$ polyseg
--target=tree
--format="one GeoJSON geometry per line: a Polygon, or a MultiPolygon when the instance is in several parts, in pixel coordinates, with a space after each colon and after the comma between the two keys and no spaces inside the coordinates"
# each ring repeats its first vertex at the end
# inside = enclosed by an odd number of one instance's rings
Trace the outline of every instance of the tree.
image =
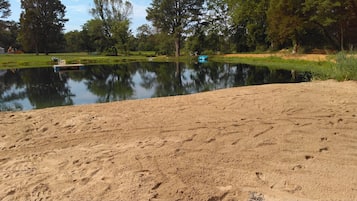
{"type": "Polygon", "coordinates": [[[221,52],[229,52],[231,47],[229,41],[231,33],[232,21],[229,15],[228,10],[228,5],[226,1],[214,0],[206,0],[202,9],[202,15],[195,18],[197,19],[191,29],[191,33],[185,41],[186,43],[186,47],[191,53],[200,54],[205,51],[206,53],[221,52]]]}
{"type": "Polygon", "coordinates": [[[8,21],[6,22],[0,23],[0,46],[2,47],[6,47],[6,48],[11,46],[12,47],[18,49],[20,48],[20,45],[18,43],[17,38],[19,31],[19,24],[16,22],[12,21],[8,21]]]}
{"type": "Polygon", "coordinates": [[[10,8],[10,2],[9,4],[8,0],[0,0],[0,19],[3,18],[8,18],[6,17],[10,16],[11,13],[10,8]]]}
{"type": "Polygon", "coordinates": [[[65,51],[68,52],[79,52],[85,50],[82,45],[84,42],[82,40],[82,33],[76,30],[75,31],[71,31],[65,34],[65,37],[64,35],[66,42],[66,47],[65,51]]]}
{"type": "Polygon", "coordinates": [[[267,13],[269,5],[270,0],[252,0],[248,1],[244,0],[226,0],[228,4],[230,15],[234,23],[235,33],[241,33],[237,35],[241,40],[238,40],[241,47],[246,46],[251,50],[262,49],[266,49],[268,45],[266,40],[267,38],[267,13]],[[246,40],[244,45],[242,44],[242,40],[246,40]]]}
{"type": "Polygon", "coordinates": [[[111,48],[118,44],[121,49],[122,47],[126,53],[127,51],[127,43],[130,33],[129,26],[130,22],[129,17],[132,13],[133,9],[132,5],[129,1],[117,0],[94,0],[95,7],[91,10],[92,15],[97,19],[102,21],[103,28],[101,29],[103,32],[106,40],[107,48],[111,48]]]}
{"type": "Polygon", "coordinates": [[[0,36],[1,34],[0,42],[0,46],[5,45],[6,42],[5,41],[7,37],[6,36],[8,32],[6,29],[7,29],[7,24],[6,22],[1,20],[7,18],[10,14],[10,5],[8,1],[6,0],[0,0],[0,36]]]}
{"type": "Polygon", "coordinates": [[[352,0],[305,0],[303,10],[304,15],[306,16],[306,20],[312,24],[317,26],[325,35],[329,40],[335,47],[340,47],[341,50],[344,50],[344,33],[349,23],[353,22],[355,19],[352,18],[352,14],[356,11],[354,7],[356,2],[352,0]]]}
{"type": "Polygon", "coordinates": [[[86,42],[87,43],[86,48],[89,51],[96,51],[101,52],[105,50],[105,49],[109,47],[108,41],[105,35],[103,28],[103,22],[99,19],[93,19],[88,21],[83,25],[83,29],[82,32],[86,42]]]}
{"type": "Polygon", "coordinates": [[[47,54],[51,51],[58,49],[58,47],[64,44],[63,32],[64,24],[68,20],[64,18],[65,16],[65,7],[60,0],[54,0],[50,1],[46,0],[21,0],[21,8],[24,9],[21,14],[20,21],[20,34],[19,38],[25,50],[31,51],[35,51],[37,56],[41,50],[47,54]]]}
{"type": "Polygon", "coordinates": [[[306,25],[302,11],[302,7],[304,0],[270,0],[270,5],[267,13],[268,29],[268,36],[271,41],[273,45],[279,45],[287,43],[292,43],[294,49],[293,52],[297,52],[298,47],[301,45],[301,37],[304,31],[304,26],[306,25]]]}
{"type": "Polygon", "coordinates": [[[138,50],[142,50],[146,51],[148,50],[152,50],[155,48],[153,48],[154,46],[150,44],[149,40],[150,38],[153,34],[153,32],[151,28],[148,24],[144,24],[137,28],[137,32],[136,37],[138,40],[138,50]]]}
{"type": "Polygon", "coordinates": [[[174,39],[175,47],[175,53],[176,57],[180,56],[181,45],[184,32],[188,30],[192,25],[192,23],[199,22],[198,18],[202,15],[202,11],[204,0],[153,0],[150,7],[145,11],[147,11],[147,15],[146,19],[152,22],[154,27],[158,28],[160,31],[169,35],[174,39]]]}

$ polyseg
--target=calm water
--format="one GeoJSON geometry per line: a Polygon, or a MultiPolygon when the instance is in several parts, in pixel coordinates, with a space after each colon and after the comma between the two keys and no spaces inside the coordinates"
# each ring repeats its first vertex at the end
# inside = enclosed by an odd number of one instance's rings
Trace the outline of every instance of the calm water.
{"type": "Polygon", "coordinates": [[[19,110],[28,110],[59,106],[108,102],[132,99],[139,99],[190,94],[231,87],[275,83],[285,83],[310,81],[311,77],[310,73],[293,73],[289,71],[281,70],[273,70],[263,67],[258,67],[242,64],[234,64],[212,63],[200,64],[166,63],[151,63],[134,63],[114,65],[96,66],[87,66],[84,70],[72,71],[54,72],[54,68],[39,68],[15,70],[0,70],[0,111],[19,110]]]}

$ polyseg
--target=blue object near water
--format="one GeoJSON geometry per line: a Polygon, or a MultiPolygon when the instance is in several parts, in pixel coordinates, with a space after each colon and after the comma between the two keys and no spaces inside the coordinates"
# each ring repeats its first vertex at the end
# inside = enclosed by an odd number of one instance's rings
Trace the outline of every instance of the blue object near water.
{"type": "Polygon", "coordinates": [[[208,55],[200,55],[198,58],[198,62],[203,63],[203,62],[207,62],[208,60],[208,55]]]}

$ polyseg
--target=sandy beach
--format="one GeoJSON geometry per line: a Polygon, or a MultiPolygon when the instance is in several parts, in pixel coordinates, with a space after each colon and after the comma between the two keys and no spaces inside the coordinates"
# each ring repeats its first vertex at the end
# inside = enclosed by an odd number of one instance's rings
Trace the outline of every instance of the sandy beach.
{"type": "Polygon", "coordinates": [[[78,106],[61,107],[21,112],[0,112],[0,201],[37,201],[41,200],[88,201],[288,201],[350,201],[357,200],[357,82],[338,82],[329,80],[295,84],[277,84],[227,89],[193,95],[78,106]]]}

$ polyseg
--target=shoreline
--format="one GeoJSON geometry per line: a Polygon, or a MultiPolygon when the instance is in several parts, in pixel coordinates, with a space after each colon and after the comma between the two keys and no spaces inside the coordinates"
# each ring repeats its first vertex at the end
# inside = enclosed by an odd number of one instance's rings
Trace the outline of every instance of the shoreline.
{"type": "MultiPolygon", "coordinates": [[[[2,60],[0,63],[1,69],[29,68],[36,67],[51,67],[57,63],[52,61],[52,57],[57,57],[66,60],[70,64],[74,64],[81,63],[87,65],[114,64],[130,62],[136,61],[143,62],[174,62],[178,60],[174,57],[160,56],[154,56],[153,58],[151,54],[136,55],[126,56],[115,56],[90,55],[83,53],[70,53],[66,54],[58,54],[42,55],[36,56],[32,54],[10,54],[0,55],[0,57],[2,60]]],[[[211,57],[224,58],[239,58],[262,59],[272,57],[272,56],[284,59],[291,59],[299,61],[316,62],[330,62],[330,56],[333,60],[334,55],[316,54],[302,54],[280,53],[264,53],[260,54],[248,53],[241,53],[237,54],[213,55],[211,57]]],[[[180,56],[179,61],[183,62],[187,62],[188,60],[192,60],[196,61],[196,57],[180,56]]]]}
{"type": "Polygon", "coordinates": [[[357,81],[339,82],[329,80],[294,84],[275,84],[234,88],[182,96],[75,106],[69,106],[17,112],[0,112],[0,200],[32,200],[36,199],[55,200],[240,200],[244,201],[257,199],[269,201],[298,200],[357,200],[357,151],[356,147],[357,139],[357,81]]]}

